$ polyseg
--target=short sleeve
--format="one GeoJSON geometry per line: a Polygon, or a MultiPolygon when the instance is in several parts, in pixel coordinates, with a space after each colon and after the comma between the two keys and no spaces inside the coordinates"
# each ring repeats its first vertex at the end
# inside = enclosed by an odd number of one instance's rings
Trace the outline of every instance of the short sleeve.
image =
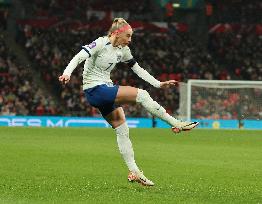
{"type": "Polygon", "coordinates": [[[134,58],[133,57],[132,55],[129,47],[124,47],[123,50],[123,56],[121,62],[127,63],[134,58]]]}
{"type": "Polygon", "coordinates": [[[97,39],[91,43],[87,45],[83,46],[82,45],[82,49],[86,51],[88,53],[89,57],[90,57],[96,53],[100,50],[102,49],[103,45],[103,41],[101,37],[97,39]]]}

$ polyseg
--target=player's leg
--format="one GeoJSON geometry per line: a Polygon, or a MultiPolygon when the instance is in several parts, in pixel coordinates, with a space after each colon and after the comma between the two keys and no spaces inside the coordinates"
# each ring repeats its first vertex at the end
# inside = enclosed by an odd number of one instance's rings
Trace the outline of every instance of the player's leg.
{"type": "Polygon", "coordinates": [[[199,124],[195,122],[182,122],[180,121],[168,114],[164,108],[151,98],[148,92],[144,90],[128,86],[120,86],[118,90],[115,102],[120,104],[123,103],[132,103],[136,102],[141,104],[147,111],[170,124],[173,128],[171,129],[175,132],[179,132],[181,130],[189,130],[197,126],[199,124]]]}
{"type": "MultiPolygon", "coordinates": [[[[99,86],[85,90],[85,94],[86,98],[90,105],[94,106],[94,107],[98,108],[102,115],[114,129],[116,133],[117,137],[117,141],[120,152],[130,172],[133,172],[134,175],[141,174],[141,173],[135,162],[134,156],[134,152],[132,146],[132,144],[129,138],[129,129],[127,125],[123,109],[114,105],[115,100],[118,90],[118,86],[99,85],[99,86]]],[[[145,185],[152,185],[152,182],[147,179],[145,185]]],[[[138,176],[135,176],[133,179],[137,180],[138,176]]],[[[141,178],[144,179],[140,175],[141,178]]]]}
{"type": "Polygon", "coordinates": [[[153,182],[146,178],[140,170],[136,164],[134,157],[134,153],[133,149],[132,144],[129,137],[129,129],[127,125],[124,112],[122,108],[123,107],[118,107],[110,113],[103,117],[107,120],[107,121],[114,129],[116,133],[117,137],[117,141],[120,152],[130,172],[128,176],[128,180],[131,181],[138,181],[142,183],[143,185],[147,185],[149,186],[154,185],[153,182]]]}
{"type": "Polygon", "coordinates": [[[118,107],[106,116],[104,117],[107,121],[112,127],[115,131],[117,136],[117,141],[119,149],[127,166],[130,171],[139,171],[139,170],[135,162],[133,149],[132,144],[129,137],[129,129],[126,122],[124,112],[122,108],[123,107],[118,107]]]}

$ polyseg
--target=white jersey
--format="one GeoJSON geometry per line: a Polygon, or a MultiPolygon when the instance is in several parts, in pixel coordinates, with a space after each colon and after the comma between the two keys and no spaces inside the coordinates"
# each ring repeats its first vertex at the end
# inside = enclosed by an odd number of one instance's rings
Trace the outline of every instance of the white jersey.
{"type": "MultiPolygon", "coordinates": [[[[83,46],[81,51],[72,59],[64,71],[64,75],[70,76],[73,71],[77,66],[80,63],[85,60],[83,74],[83,90],[94,87],[98,85],[105,84],[113,84],[110,78],[110,74],[113,69],[117,63],[122,62],[127,63],[134,60],[130,50],[128,46],[123,47],[121,46],[113,47],[109,40],[107,36],[103,37],[100,37],[88,45],[83,46]]],[[[137,75],[154,86],[156,87],[160,87],[160,81],[157,80],[146,71],[142,68],[134,61],[131,68],[137,75]]]]}
{"type": "Polygon", "coordinates": [[[90,44],[82,47],[88,54],[90,58],[84,62],[83,79],[83,89],[91,88],[97,85],[108,83],[112,83],[110,76],[111,71],[112,71],[117,63],[121,62],[125,62],[133,58],[133,57],[128,46],[123,47],[119,46],[114,48],[110,42],[108,37],[100,37],[90,44]]]}

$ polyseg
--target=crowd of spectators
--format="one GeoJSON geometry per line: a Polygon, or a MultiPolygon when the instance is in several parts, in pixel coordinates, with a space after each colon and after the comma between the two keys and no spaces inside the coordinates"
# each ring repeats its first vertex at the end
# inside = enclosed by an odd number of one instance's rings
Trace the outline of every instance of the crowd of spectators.
{"type": "Polygon", "coordinates": [[[154,8],[154,1],[148,0],[141,1],[139,0],[133,0],[131,7],[129,1],[108,0],[98,0],[94,1],[90,0],[66,0],[68,1],[60,0],[28,0],[24,1],[24,5],[25,11],[27,16],[42,17],[59,17],[62,19],[77,19],[83,22],[92,22],[102,17],[104,13],[102,12],[115,12],[119,14],[129,20],[134,20],[132,19],[141,20],[148,20],[157,19],[157,16],[152,15],[152,11],[154,8]]]}
{"type": "MultiPolygon", "coordinates": [[[[210,35],[209,49],[205,49],[201,44],[194,41],[188,33],[181,33],[177,32],[176,35],[169,35],[165,33],[151,33],[146,32],[135,32],[131,46],[132,53],[141,66],[162,81],[172,79],[179,81],[185,81],[188,79],[211,79],[227,80],[231,79],[246,80],[261,80],[261,38],[252,33],[237,33],[231,32],[223,34],[216,34],[210,35]]],[[[81,45],[88,44],[98,37],[104,35],[105,31],[99,30],[71,31],[62,32],[58,29],[53,28],[48,30],[34,29],[26,26],[24,30],[24,43],[32,60],[37,64],[37,69],[41,74],[46,83],[52,83],[54,88],[61,97],[61,101],[68,109],[68,114],[79,115],[91,115],[95,116],[99,114],[96,110],[90,107],[86,102],[82,90],[81,83],[82,65],[76,70],[72,76],[71,83],[62,88],[57,79],[73,56],[80,50],[81,45]]],[[[119,64],[112,74],[112,78],[116,84],[135,86],[149,90],[150,94],[166,108],[169,113],[175,114],[178,107],[178,93],[176,88],[172,89],[162,90],[155,89],[139,78],[129,69],[123,64],[119,64]]],[[[147,116],[147,114],[140,106],[133,106],[124,106],[127,116],[147,116]]]]}
{"type": "MultiPolygon", "coordinates": [[[[126,19],[131,20],[154,20],[154,21],[162,19],[162,14],[155,15],[155,11],[158,5],[157,1],[149,0],[133,0],[132,2],[115,0],[66,0],[68,1],[60,0],[24,0],[23,4],[25,8],[25,12],[27,16],[50,17],[58,16],[56,17],[76,19],[89,22],[98,19],[101,13],[95,13],[92,11],[104,11],[121,12],[121,16],[125,16],[126,19]]],[[[259,0],[246,1],[248,0],[205,0],[212,8],[209,12],[208,16],[212,19],[211,24],[221,23],[240,23],[247,24],[262,23],[262,2],[259,0]]],[[[158,8],[159,12],[162,8],[158,8]]]]}
{"type": "MultiPolygon", "coordinates": [[[[243,29],[236,31],[231,30],[223,33],[214,33],[209,35],[209,51],[219,66],[224,68],[224,71],[220,72],[220,76],[219,79],[226,80],[230,79],[241,80],[262,81],[262,36],[257,35],[252,29],[247,29],[244,25],[243,29]]],[[[258,89],[209,89],[199,91],[196,87],[193,91],[194,97],[192,109],[192,113],[193,117],[201,118],[226,119],[241,119],[248,118],[257,119],[262,118],[262,109],[261,105],[262,101],[262,88],[258,89]]]]}
{"type": "Polygon", "coordinates": [[[212,23],[234,23],[249,24],[262,23],[262,2],[259,0],[254,0],[250,1],[244,0],[218,0],[220,1],[214,0],[207,0],[213,7],[212,23]]]}
{"type": "Polygon", "coordinates": [[[209,88],[205,86],[201,87],[197,86],[192,88],[192,100],[191,115],[193,118],[208,119],[239,119],[237,120],[246,119],[262,119],[262,109],[261,105],[262,101],[262,90],[254,88],[244,88],[239,89],[235,88],[226,89],[220,88],[209,88]]]}
{"type": "Polygon", "coordinates": [[[262,36],[257,35],[253,30],[247,31],[244,29],[237,32],[232,31],[223,33],[217,33],[210,35],[209,47],[211,52],[213,56],[215,56],[219,64],[224,66],[227,70],[231,70],[233,76],[234,74],[234,79],[242,80],[262,80],[262,36]]]}
{"type": "Polygon", "coordinates": [[[18,64],[16,58],[9,50],[5,43],[2,34],[0,37],[0,115],[52,115],[61,114],[62,112],[55,104],[54,100],[51,96],[44,93],[43,90],[38,87],[38,84],[34,83],[33,76],[29,70],[22,66],[18,64]]]}
{"type": "MultiPolygon", "coordinates": [[[[188,79],[249,80],[262,80],[262,48],[261,37],[248,27],[243,26],[241,29],[209,34],[208,45],[195,41],[189,33],[172,32],[168,33],[157,33],[145,31],[136,31],[133,36],[133,40],[130,47],[135,58],[143,68],[161,81],[173,79],[182,82],[188,79]]],[[[2,67],[1,82],[3,86],[16,80],[20,82],[7,87],[13,87],[14,92],[9,92],[10,88],[1,90],[5,94],[10,93],[17,97],[25,108],[18,108],[14,101],[6,102],[7,98],[1,98],[2,108],[6,109],[6,104],[11,104],[9,110],[10,114],[29,114],[33,115],[48,114],[58,114],[80,116],[100,116],[98,112],[87,103],[82,90],[82,64],[76,69],[72,75],[70,83],[66,85],[60,85],[57,79],[74,55],[80,50],[82,45],[88,44],[100,36],[106,35],[106,31],[101,28],[80,30],[76,31],[67,27],[60,28],[54,26],[47,29],[37,28],[26,25],[20,28],[18,42],[25,47],[36,71],[40,73],[43,81],[51,87],[59,98],[60,106],[67,108],[62,112],[56,106],[51,98],[42,96],[42,91],[33,84],[29,73],[17,64],[13,56],[6,54],[7,50],[2,42],[1,49],[5,55],[1,56],[1,63],[7,65],[2,67]],[[33,101],[26,101],[20,94],[20,87],[27,91],[27,96],[33,101]],[[35,112],[40,109],[45,111],[35,112]]],[[[112,10],[118,12],[130,12],[135,19],[147,20],[147,11],[150,11],[151,1],[134,0],[131,7],[127,1],[105,0],[94,1],[90,0],[39,0],[35,1],[29,0],[23,2],[28,16],[41,17],[60,17],[66,19],[78,19],[84,22],[93,22],[99,19],[92,11],[105,11],[112,10]]],[[[257,0],[251,2],[242,0],[228,1],[224,0],[220,2],[211,0],[214,10],[214,15],[216,22],[239,23],[245,25],[247,23],[261,23],[261,3],[257,0]]],[[[134,86],[148,90],[152,97],[165,107],[169,113],[177,115],[179,101],[179,93],[177,88],[159,90],[152,87],[134,74],[125,64],[118,64],[112,74],[112,80],[117,84],[134,86]]],[[[202,117],[223,118],[227,119],[239,117],[235,106],[239,101],[236,93],[228,93],[229,99],[216,97],[207,97],[200,92],[196,91],[196,101],[192,101],[192,110],[196,117],[202,117]],[[214,104],[216,112],[207,115],[207,108],[210,103],[214,104]]],[[[132,117],[148,116],[147,112],[139,105],[123,105],[127,116],[132,117]]],[[[248,117],[257,117],[261,111],[256,108],[256,104],[246,103],[246,109],[250,112],[248,117]]],[[[247,97],[254,96],[261,98],[261,92],[251,93],[247,97]]]]}

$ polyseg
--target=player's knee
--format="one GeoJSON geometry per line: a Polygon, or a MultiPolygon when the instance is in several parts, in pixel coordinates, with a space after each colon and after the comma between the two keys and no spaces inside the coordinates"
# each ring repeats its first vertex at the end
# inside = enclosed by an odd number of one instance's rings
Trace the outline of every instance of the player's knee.
{"type": "Polygon", "coordinates": [[[138,89],[137,98],[136,96],[136,101],[137,103],[141,103],[146,102],[146,101],[151,99],[151,98],[149,94],[146,90],[140,89],[138,89]]]}
{"type": "Polygon", "coordinates": [[[124,126],[125,129],[128,128],[127,125],[123,125],[125,124],[126,124],[126,120],[124,118],[120,118],[122,119],[112,120],[110,122],[111,125],[114,129],[122,125],[124,126]]]}

